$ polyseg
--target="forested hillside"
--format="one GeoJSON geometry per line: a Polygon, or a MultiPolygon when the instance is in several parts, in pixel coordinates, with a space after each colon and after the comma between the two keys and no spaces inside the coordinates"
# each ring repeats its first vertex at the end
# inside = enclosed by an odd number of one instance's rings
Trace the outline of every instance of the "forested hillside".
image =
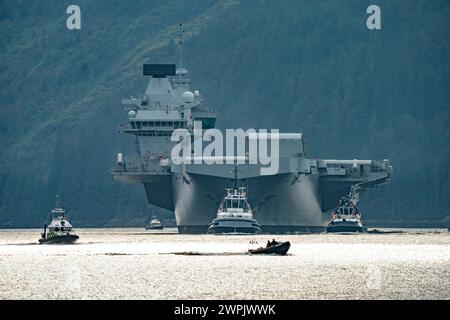
{"type": "MultiPolygon", "coordinates": [[[[25,1],[0,0],[0,227],[23,227],[38,226],[46,220],[56,192],[60,192],[75,224],[81,226],[128,226],[140,224],[152,214],[142,186],[122,184],[109,178],[109,169],[114,163],[117,152],[129,153],[135,149],[132,138],[118,133],[118,126],[126,120],[126,113],[120,105],[121,98],[143,94],[148,80],[141,76],[142,63],[177,63],[176,39],[179,21],[183,22],[185,31],[184,64],[189,70],[193,88],[201,91],[206,104],[219,114],[217,127],[268,128],[304,132],[308,143],[309,158],[389,159],[394,167],[394,178],[391,184],[370,191],[362,196],[361,203],[366,219],[374,223],[385,224],[394,222],[443,225],[450,222],[450,2],[442,0],[376,1],[382,11],[382,30],[367,30],[366,23],[368,2],[341,0],[270,1],[266,0],[195,1],[181,0],[166,1],[76,0],[82,11],[82,29],[69,31],[66,27],[66,8],[73,2],[46,0],[25,1]]],[[[172,213],[163,211],[164,217],[172,217],[172,213]]]]}

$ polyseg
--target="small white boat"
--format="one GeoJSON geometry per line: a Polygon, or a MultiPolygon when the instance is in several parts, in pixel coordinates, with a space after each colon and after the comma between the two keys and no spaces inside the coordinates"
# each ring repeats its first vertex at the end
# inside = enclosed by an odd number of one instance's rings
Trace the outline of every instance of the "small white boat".
{"type": "Polygon", "coordinates": [[[163,226],[160,220],[154,215],[153,215],[149,223],[145,228],[147,230],[159,230],[163,229],[163,226]]]}

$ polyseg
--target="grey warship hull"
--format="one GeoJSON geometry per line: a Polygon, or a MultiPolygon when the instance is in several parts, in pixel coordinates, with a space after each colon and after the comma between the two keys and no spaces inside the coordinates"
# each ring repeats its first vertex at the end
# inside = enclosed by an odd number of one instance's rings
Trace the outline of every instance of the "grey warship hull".
{"type": "MultiPolygon", "coordinates": [[[[308,169],[309,173],[289,172],[266,176],[244,176],[243,180],[251,192],[248,197],[250,203],[254,204],[254,214],[264,233],[283,233],[324,232],[327,225],[327,212],[334,208],[337,199],[344,194],[348,194],[352,185],[360,184],[366,182],[366,189],[388,181],[389,175],[382,168],[384,163],[371,163],[352,173],[350,169],[347,175],[331,175],[323,160],[307,161],[313,166],[308,169]],[[373,172],[369,171],[374,168],[378,168],[373,172]]],[[[211,167],[203,174],[185,171],[154,175],[150,172],[122,172],[116,171],[114,175],[115,179],[133,183],[143,183],[149,203],[167,209],[174,211],[179,233],[206,233],[210,223],[215,217],[224,189],[230,186],[233,180],[231,176],[220,177],[208,174],[208,170],[227,173],[226,164],[222,169],[211,167]]],[[[242,165],[241,171],[245,171],[246,166],[242,165]]],[[[196,171],[203,171],[200,166],[196,171]]]]}
{"type": "MultiPolygon", "coordinates": [[[[316,231],[323,231],[324,221],[317,198],[310,192],[314,187],[314,183],[310,179],[290,186],[289,182],[292,178],[291,174],[279,174],[281,175],[255,177],[245,179],[250,192],[248,199],[253,205],[254,214],[264,233],[295,232],[303,232],[312,229],[316,231]]],[[[230,185],[230,179],[194,174],[189,174],[189,184],[182,178],[175,177],[174,186],[175,214],[180,233],[202,233],[206,232],[208,225],[215,217],[223,190],[230,185]]]]}

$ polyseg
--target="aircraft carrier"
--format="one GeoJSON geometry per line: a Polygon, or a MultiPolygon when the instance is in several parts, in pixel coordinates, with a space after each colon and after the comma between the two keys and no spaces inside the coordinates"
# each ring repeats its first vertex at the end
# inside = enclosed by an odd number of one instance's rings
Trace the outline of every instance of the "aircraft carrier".
{"type": "MultiPolygon", "coordinates": [[[[119,152],[115,167],[110,171],[113,179],[129,183],[141,183],[144,187],[149,203],[175,212],[177,226],[180,233],[206,233],[209,224],[214,219],[225,189],[233,185],[233,172],[234,164],[183,164],[175,165],[170,158],[172,149],[175,143],[171,141],[172,132],[176,129],[184,128],[192,132],[194,121],[202,121],[203,129],[214,128],[217,115],[203,106],[200,93],[196,90],[190,92],[190,81],[187,77],[187,70],[173,65],[144,65],[143,74],[150,77],[148,86],[143,97],[121,100],[128,112],[128,122],[121,126],[121,132],[135,136],[138,151],[132,155],[125,156],[119,152]]],[[[279,171],[274,175],[261,175],[260,169],[261,165],[247,163],[238,165],[240,183],[244,183],[249,191],[248,200],[254,210],[254,215],[264,232],[310,232],[323,231],[326,224],[326,213],[334,208],[339,198],[352,192],[355,197],[359,191],[389,182],[392,168],[387,160],[333,160],[311,159],[306,156],[303,134],[279,134],[279,171]]]]}
{"type": "MultiPolygon", "coordinates": [[[[138,183],[144,186],[148,201],[152,205],[174,211],[179,233],[206,233],[208,226],[215,217],[225,189],[233,186],[235,164],[175,164],[171,158],[171,152],[176,142],[171,141],[172,132],[177,129],[186,129],[193,133],[194,121],[201,121],[203,130],[214,128],[217,114],[208,110],[204,105],[199,90],[190,90],[190,80],[187,76],[187,69],[170,64],[145,64],[143,68],[143,75],[150,77],[144,96],[121,100],[128,113],[128,121],[122,125],[120,131],[135,136],[138,152],[126,156],[118,152],[116,166],[109,172],[115,180],[130,183],[138,183]]],[[[262,227],[263,233],[308,232],[323,232],[327,223],[326,214],[334,208],[339,198],[350,194],[356,203],[360,191],[389,182],[392,170],[388,160],[335,160],[313,159],[307,157],[302,133],[279,133],[279,168],[277,174],[261,175],[261,164],[252,164],[248,161],[238,165],[239,183],[248,187],[248,201],[254,213],[254,217],[262,227]]]]}

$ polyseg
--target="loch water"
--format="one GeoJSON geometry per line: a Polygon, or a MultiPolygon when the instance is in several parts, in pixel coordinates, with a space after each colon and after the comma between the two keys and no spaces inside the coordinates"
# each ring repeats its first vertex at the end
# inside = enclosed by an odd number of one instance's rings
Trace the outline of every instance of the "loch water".
{"type": "Polygon", "coordinates": [[[76,229],[81,239],[74,245],[38,245],[41,230],[37,229],[21,230],[0,230],[0,299],[450,299],[450,233],[445,229],[402,229],[400,233],[374,234],[325,234],[233,236],[215,235],[178,235],[175,228],[158,231],[147,231],[143,229],[76,229]],[[274,238],[281,241],[289,240],[292,244],[288,256],[253,256],[246,253],[251,246],[250,241],[257,241],[262,245],[274,238]]]}

